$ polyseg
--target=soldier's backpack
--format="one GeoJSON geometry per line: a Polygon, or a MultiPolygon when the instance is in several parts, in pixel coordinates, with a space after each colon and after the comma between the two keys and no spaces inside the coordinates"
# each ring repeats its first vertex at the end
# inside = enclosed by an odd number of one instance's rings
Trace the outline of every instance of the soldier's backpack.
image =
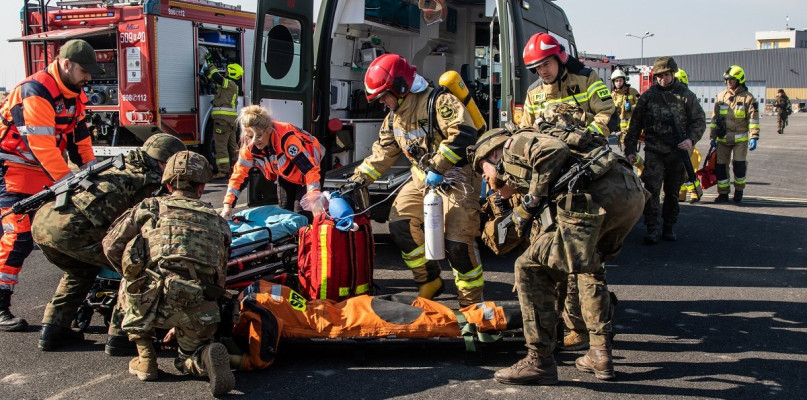
{"type": "Polygon", "coordinates": [[[360,214],[354,216],[354,223],[358,225],[358,230],[345,232],[336,228],[334,219],[324,213],[314,218],[312,224],[300,229],[299,233],[300,241],[298,249],[298,257],[299,277],[301,294],[309,299],[327,299],[339,301],[352,297],[369,293],[372,287],[372,279],[374,260],[374,242],[371,225],[368,218],[360,214]]]}

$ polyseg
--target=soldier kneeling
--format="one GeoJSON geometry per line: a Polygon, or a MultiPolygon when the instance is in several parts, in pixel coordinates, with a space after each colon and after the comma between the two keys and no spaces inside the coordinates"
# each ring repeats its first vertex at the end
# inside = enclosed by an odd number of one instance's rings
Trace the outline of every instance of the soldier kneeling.
{"type": "Polygon", "coordinates": [[[174,364],[180,372],[210,378],[210,391],[216,396],[228,392],[234,387],[234,377],[230,369],[229,355],[224,345],[212,342],[220,317],[215,295],[222,293],[226,277],[227,250],[231,240],[231,233],[227,224],[208,203],[200,201],[205,185],[212,177],[208,163],[203,156],[185,150],[169,158],[161,180],[171,195],[148,198],[128,211],[113,224],[103,241],[104,251],[110,261],[123,276],[120,293],[120,300],[125,311],[122,327],[136,344],[139,355],[129,363],[129,372],[142,380],[156,380],[159,376],[156,353],[153,344],[154,328],[175,328],[180,352],[174,364]]]}

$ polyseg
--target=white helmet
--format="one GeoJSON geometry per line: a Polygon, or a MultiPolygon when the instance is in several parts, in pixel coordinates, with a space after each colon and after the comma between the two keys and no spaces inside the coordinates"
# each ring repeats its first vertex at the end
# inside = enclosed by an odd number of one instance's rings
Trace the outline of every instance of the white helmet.
{"type": "Polygon", "coordinates": [[[614,70],[610,78],[611,82],[617,78],[622,78],[627,82],[629,79],[625,73],[621,69],[618,69],[614,70]]]}

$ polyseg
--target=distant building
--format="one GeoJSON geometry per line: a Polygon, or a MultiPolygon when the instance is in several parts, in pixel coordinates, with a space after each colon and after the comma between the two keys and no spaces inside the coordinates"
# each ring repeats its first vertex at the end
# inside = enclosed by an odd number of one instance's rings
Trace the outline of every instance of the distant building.
{"type": "Polygon", "coordinates": [[[756,48],[761,50],[785,48],[807,48],[807,30],[796,30],[791,28],[783,31],[761,31],[755,33],[756,44],[756,48]]]}

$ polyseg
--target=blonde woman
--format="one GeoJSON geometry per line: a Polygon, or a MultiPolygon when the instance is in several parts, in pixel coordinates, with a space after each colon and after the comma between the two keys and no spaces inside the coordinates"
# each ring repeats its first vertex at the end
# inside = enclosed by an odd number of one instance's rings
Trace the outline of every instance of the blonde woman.
{"type": "Polygon", "coordinates": [[[242,109],[239,114],[238,121],[241,127],[242,136],[238,159],[233,168],[224,200],[221,216],[228,220],[232,218],[233,208],[241,192],[247,184],[246,179],[252,167],[257,167],[267,179],[277,182],[278,190],[279,206],[290,211],[301,212],[299,201],[307,192],[312,196],[320,194],[320,162],[324,153],[324,149],[316,138],[307,132],[291,124],[274,120],[266,110],[257,105],[252,105],[242,109]]]}

